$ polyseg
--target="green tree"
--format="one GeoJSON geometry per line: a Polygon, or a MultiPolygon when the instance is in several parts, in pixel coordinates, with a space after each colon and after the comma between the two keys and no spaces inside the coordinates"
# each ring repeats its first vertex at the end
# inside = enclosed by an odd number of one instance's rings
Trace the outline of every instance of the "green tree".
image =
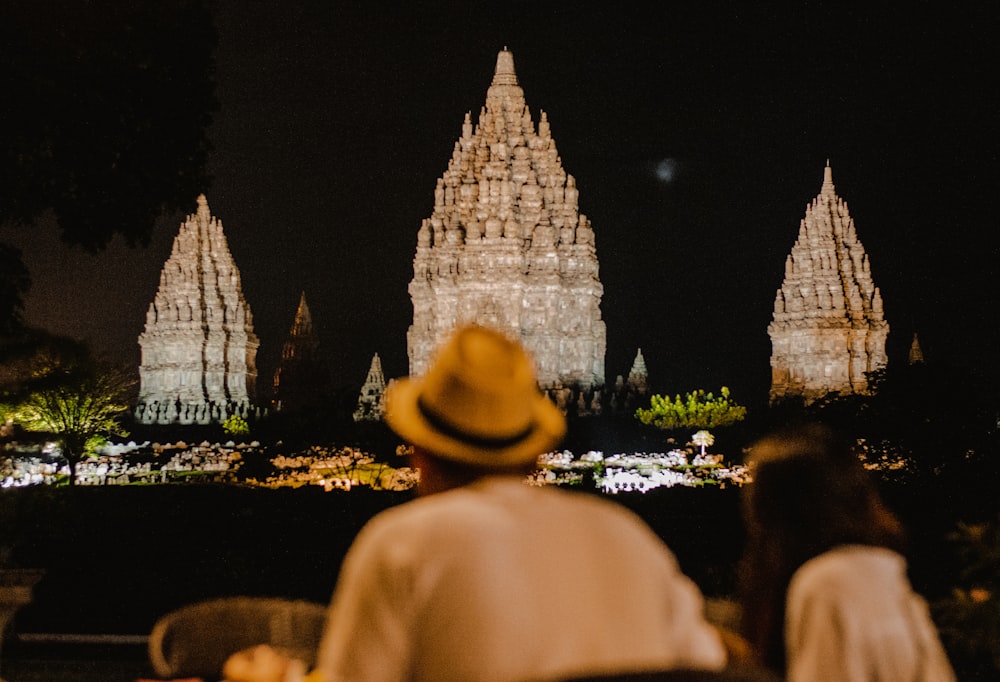
{"type": "Polygon", "coordinates": [[[243,417],[234,414],[226,418],[222,423],[222,428],[225,434],[232,437],[241,436],[247,436],[250,432],[250,427],[247,421],[243,417]]]}
{"type": "Polygon", "coordinates": [[[30,342],[24,342],[17,353],[9,353],[0,370],[0,388],[8,415],[16,425],[26,430],[51,433],[59,443],[71,470],[70,484],[75,484],[78,463],[92,454],[95,446],[111,435],[126,436],[121,424],[121,417],[129,411],[131,390],[135,382],[130,375],[119,369],[95,360],[84,344],[59,337],[36,338],[33,350],[30,342]]]}
{"type": "Polygon", "coordinates": [[[730,425],[743,420],[746,416],[747,408],[731,401],[729,388],[723,386],[718,397],[702,389],[687,393],[683,398],[678,393],[672,401],[669,396],[655,394],[650,397],[650,407],[637,409],[635,415],[640,422],[665,430],[685,428],[707,429],[730,425]]]}

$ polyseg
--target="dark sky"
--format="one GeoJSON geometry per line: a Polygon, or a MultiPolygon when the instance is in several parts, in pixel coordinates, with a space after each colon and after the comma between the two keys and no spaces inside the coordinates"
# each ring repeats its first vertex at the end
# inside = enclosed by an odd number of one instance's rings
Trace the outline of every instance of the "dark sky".
{"type": "MultiPolygon", "coordinates": [[[[218,3],[217,94],[221,104],[210,132],[212,186],[204,188],[213,214],[222,220],[256,322],[263,387],[269,380],[303,290],[338,384],[360,388],[374,352],[379,352],[388,376],[406,374],[405,332],[413,314],[407,291],[419,223],[431,213],[435,183],[446,167],[467,111],[477,120],[500,48],[509,47],[534,120],[546,110],[565,169],[578,180],[580,208],[593,222],[605,293],[602,306],[608,330],[607,376],[627,373],[637,348],[642,347],[654,389],[670,393],[730,385],[737,400],[752,403],[766,396],[770,375],[767,324],[806,205],[819,193],[826,159],[830,159],[838,194],[847,201],[885,302],[891,363],[903,361],[915,330],[928,361],[956,364],[998,380],[998,369],[998,145],[997,10],[995,3],[908,3],[893,11],[811,2],[783,12],[725,4],[629,3],[584,10],[580,3],[532,2],[411,3],[405,10],[377,3],[267,1],[218,3]]],[[[35,281],[26,316],[35,324],[90,339],[98,349],[137,366],[138,338],[182,215],[165,216],[148,247],[131,251],[118,242],[98,257],[58,245],[54,229],[0,234],[21,244],[35,281]]]]}

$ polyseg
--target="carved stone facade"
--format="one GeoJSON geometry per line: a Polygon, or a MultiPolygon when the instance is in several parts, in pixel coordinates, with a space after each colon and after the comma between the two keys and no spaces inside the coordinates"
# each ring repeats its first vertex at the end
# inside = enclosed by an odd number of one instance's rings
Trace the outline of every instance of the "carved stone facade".
{"type": "Polygon", "coordinates": [[[276,412],[292,412],[314,405],[329,391],[330,385],[329,374],[320,352],[319,338],[314,329],[311,315],[304,292],[302,292],[292,326],[282,348],[281,359],[273,377],[272,404],[276,412]]]}
{"type": "Polygon", "coordinates": [[[456,325],[472,321],[498,328],[521,340],[532,353],[537,364],[540,385],[545,389],[591,390],[604,384],[606,332],[600,309],[603,288],[599,279],[594,234],[590,221],[579,210],[575,179],[564,170],[544,111],[536,128],[515,73],[512,53],[505,49],[499,53],[493,78],[476,126],[467,114],[446,171],[437,183],[432,214],[419,228],[412,281],[408,287],[415,313],[407,337],[410,376],[419,376],[426,370],[433,351],[456,325]]]}
{"type": "Polygon", "coordinates": [[[383,398],[386,387],[386,383],[379,355],[375,352],[365,382],[360,392],[356,409],[353,415],[354,421],[380,421],[384,413],[384,403],[383,398]]]}
{"type": "Polygon", "coordinates": [[[172,251],[162,270],[158,291],[148,310],[145,329],[138,339],[141,348],[140,389],[135,415],[138,422],[144,424],[205,424],[221,422],[233,413],[245,417],[253,411],[257,373],[256,356],[259,343],[253,331],[252,314],[241,290],[240,275],[228,247],[221,222],[211,215],[205,195],[197,198],[197,212],[187,217],[174,240],[172,251]]]}
{"type": "Polygon", "coordinates": [[[772,378],[770,397],[772,402],[791,396],[801,397],[808,403],[830,393],[864,393],[867,389],[866,373],[883,367],[888,363],[885,349],[889,326],[884,318],[881,294],[873,282],[868,258],[856,232],[846,204],[835,192],[831,168],[826,165],[821,192],[806,209],[796,241],[786,261],[784,281],[775,298],[773,319],[768,328],[772,346],[771,364],[772,378]]]}

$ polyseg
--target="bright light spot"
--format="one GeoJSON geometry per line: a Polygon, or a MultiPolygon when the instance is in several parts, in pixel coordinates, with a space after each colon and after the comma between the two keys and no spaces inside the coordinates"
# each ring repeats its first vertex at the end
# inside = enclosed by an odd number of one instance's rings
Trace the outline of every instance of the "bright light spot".
{"type": "Polygon", "coordinates": [[[680,169],[678,161],[672,158],[666,158],[659,161],[655,167],[655,176],[662,184],[669,184],[675,179],[680,169]]]}

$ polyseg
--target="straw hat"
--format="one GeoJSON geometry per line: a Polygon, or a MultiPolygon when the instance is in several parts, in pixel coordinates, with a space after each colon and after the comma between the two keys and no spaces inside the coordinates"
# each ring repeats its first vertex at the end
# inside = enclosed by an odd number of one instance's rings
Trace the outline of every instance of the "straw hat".
{"type": "Polygon", "coordinates": [[[389,426],[403,439],[441,458],[483,467],[503,467],[529,463],[556,445],[566,433],[565,419],[559,409],[539,390],[533,362],[521,345],[498,332],[478,325],[458,328],[439,350],[424,377],[397,380],[387,389],[385,419],[389,426]]]}

